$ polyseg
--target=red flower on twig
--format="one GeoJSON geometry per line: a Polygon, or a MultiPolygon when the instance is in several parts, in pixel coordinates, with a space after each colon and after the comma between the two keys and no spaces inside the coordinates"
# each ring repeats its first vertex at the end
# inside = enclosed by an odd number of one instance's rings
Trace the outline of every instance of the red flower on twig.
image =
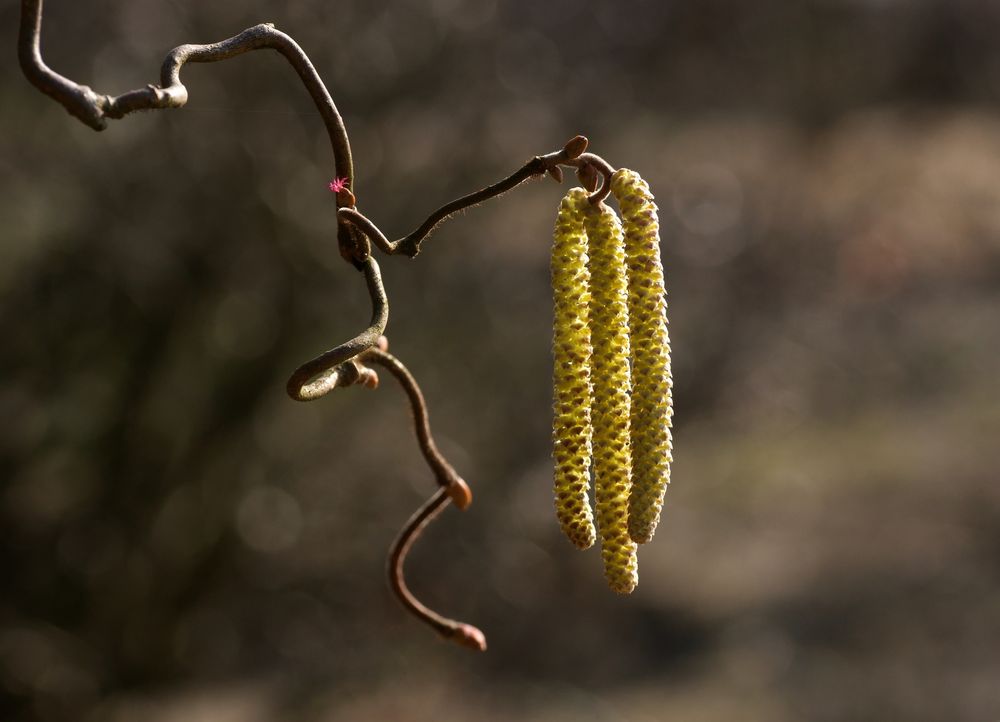
{"type": "Polygon", "coordinates": [[[338,193],[343,190],[347,188],[348,179],[346,177],[342,178],[338,177],[330,182],[328,186],[331,192],[338,193]]]}

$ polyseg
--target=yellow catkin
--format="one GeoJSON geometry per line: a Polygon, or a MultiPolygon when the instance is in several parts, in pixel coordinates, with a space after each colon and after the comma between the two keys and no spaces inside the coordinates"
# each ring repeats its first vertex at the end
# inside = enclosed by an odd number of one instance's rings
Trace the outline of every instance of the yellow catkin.
{"type": "Polygon", "coordinates": [[[628,273],[628,306],[633,390],[630,433],[632,450],[633,482],[629,503],[629,533],[634,542],[645,543],[651,539],[659,522],[664,495],[670,479],[670,464],[672,460],[672,387],[669,340],[666,313],[667,308],[663,270],[660,257],[657,209],[647,183],[634,171],[623,169],[614,173],[611,189],[621,209],[625,233],[625,250],[628,273]]]}
{"type": "Polygon", "coordinates": [[[631,471],[629,430],[631,389],[629,363],[629,341],[627,326],[626,276],[622,228],[616,214],[603,203],[595,206],[588,203],[584,210],[584,222],[588,239],[591,298],[590,307],[591,314],[593,407],[592,411],[595,491],[597,525],[601,540],[605,575],[612,590],[621,594],[630,593],[638,583],[636,545],[628,534],[628,501],[631,484],[631,471]]]}
{"type": "Polygon", "coordinates": [[[551,275],[554,298],[553,365],[554,408],[553,431],[553,454],[555,462],[554,487],[556,513],[562,530],[573,544],[582,549],[591,547],[595,540],[595,530],[589,498],[591,451],[591,336],[589,324],[590,276],[587,267],[587,247],[583,221],[583,208],[588,196],[581,187],[570,191],[561,203],[555,226],[551,260],[551,275]]]}

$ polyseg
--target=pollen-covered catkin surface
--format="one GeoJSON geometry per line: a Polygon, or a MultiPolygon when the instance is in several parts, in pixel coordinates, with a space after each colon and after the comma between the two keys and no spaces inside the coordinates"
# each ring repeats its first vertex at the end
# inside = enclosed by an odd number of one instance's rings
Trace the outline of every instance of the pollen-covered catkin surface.
{"type": "Polygon", "coordinates": [[[637,583],[637,547],[628,534],[628,504],[631,482],[630,440],[629,436],[630,402],[629,340],[627,322],[626,277],[622,227],[614,211],[602,203],[594,207],[589,201],[583,212],[588,241],[589,268],[591,280],[591,334],[593,347],[592,368],[593,402],[592,412],[596,514],[606,578],[612,590],[621,594],[631,593],[637,583]]]}
{"type": "Polygon", "coordinates": [[[622,212],[625,236],[625,250],[628,275],[628,305],[633,387],[630,434],[632,448],[633,482],[629,503],[629,533],[636,543],[646,543],[653,537],[660,517],[664,494],[669,483],[672,454],[671,424],[672,418],[672,384],[664,275],[660,256],[657,208],[647,183],[634,171],[622,169],[614,173],[611,190],[622,212]]]}
{"type": "Polygon", "coordinates": [[[590,278],[587,266],[587,244],[583,221],[583,204],[587,204],[587,195],[583,188],[573,188],[563,200],[556,220],[551,258],[551,276],[554,299],[553,363],[554,410],[553,423],[554,489],[557,518],[564,533],[574,545],[584,550],[595,542],[595,531],[589,497],[591,453],[591,337],[589,325],[590,278]]]}

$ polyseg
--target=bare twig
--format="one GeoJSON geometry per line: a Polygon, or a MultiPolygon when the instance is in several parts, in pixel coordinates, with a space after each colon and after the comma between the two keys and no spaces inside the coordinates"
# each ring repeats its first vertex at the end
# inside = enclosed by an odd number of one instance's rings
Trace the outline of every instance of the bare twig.
{"type": "Polygon", "coordinates": [[[436,491],[418,510],[409,520],[390,548],[387,569],[390,586],[403,605],[416,616],[436,630],[439,634],[464,646],[481,651],[486,651],[486,640],[482,631],[471,625],[447,618],[431,610],[414,597],[406,584],[403,568],[406,556],[415,541],[430,521],[436,517],[451,500],[446,489],[442,488],[436,491]]]}
{"type": "Polygon", "coordinates": [[[544,158],[536,156],[508,177],[494,184],[450,202],[432,212],[420,226],[409,234],[395,242],[394,246],[400,246],[400,252],[413,258],[419,251],[419,244],[439,223],[465,208],[477,205],[487,200],[500,196],[530,178],[542,175],[547,171],[544,158]]]}
{"type": "Polygon", "coordinates": [[[528,179],[549,173],[557,182],[562,180],[561,166],[575,167],[580,170],[587,170],[603,178],[603,182],[599,189],[592,188],[591,202],[596,204],[602,202],[610,191],[610,181],[615,169],[598,155],[583,152],[588,140],[583,136],[577,136],[568,142],[563,149],[541,156],[535,156],[512,174],[499,182],[450,202],[434,211],[417,229],[396,241],[390,241],[373,222],[352,206],[342,206],[338,211],[338,218],[350,224],[387,254],[402,254],[412,258],[419,252],[421,243],[437,225],[461,210],[499,196],[516,187],[528,179]]]}
{"type": "Polygon", "coordinates": [[[377,262],[369,255],[362,263],[373,308],[370,326],[353,338],[307,362],[294,371],[286,385],[287,392],[294,400],[309,401],[320,398],[339,385],[345,385],[343,375],[347,370],[342,365],[376,344],[385,329],[388,319],[388,301],[377,262]]]}

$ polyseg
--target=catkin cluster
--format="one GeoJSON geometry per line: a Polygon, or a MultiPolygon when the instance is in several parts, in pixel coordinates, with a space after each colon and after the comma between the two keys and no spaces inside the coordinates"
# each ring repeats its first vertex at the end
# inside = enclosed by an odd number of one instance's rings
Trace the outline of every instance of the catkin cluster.
{"type": "Polygon", "coordinates": [[[555,228],[551,265],[554,300],[554,414],[555,504],[560,525],[569,539],[580,548],[590,547],[595,539],[594,515],[589,502],[591,468],[595,488],[596,532],[600,536],[605,575],[614,592],[629,594],[637,584],[637,544],[650,541],[658,522],[671,462],[671,384],[664,284],[656,208],[647,184],[633,171],[619,170],[612,178],[611,190],[620,206],[624,225],[609,206],[589,203],[587,191],[574,187],[561,202],[555,228]]]}

